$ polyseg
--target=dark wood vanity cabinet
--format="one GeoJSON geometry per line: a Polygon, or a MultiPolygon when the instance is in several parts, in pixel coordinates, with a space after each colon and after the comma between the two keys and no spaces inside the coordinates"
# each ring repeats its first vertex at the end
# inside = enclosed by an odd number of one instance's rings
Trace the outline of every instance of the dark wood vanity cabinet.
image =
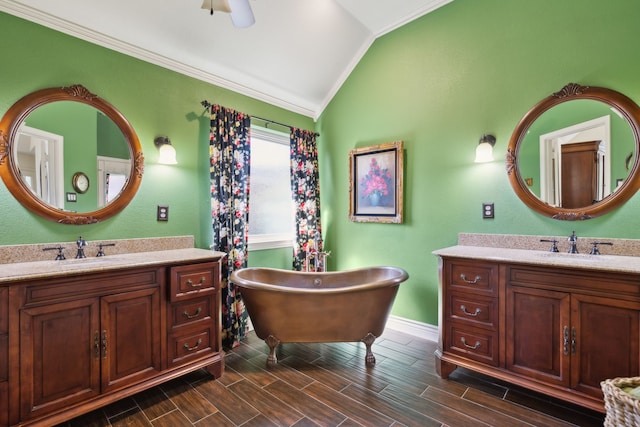
{"type": "MultiPolygon", "coordinates": [[[[215,279],[219,276],[219,263],[203,263],[203,264],[174,267],[170,270],[171,282],[170,291],[168,339],[168,362],[170,366],[176,366],[186,363],[205,354],[216,351],[221,348],[220,323],[220,312],[215,308],[220,306],[219,282],[215,279]]],[[[222,372],[212,372],[215,377],[219,376],[222,372]]]]}
{"type": "Polygon", "coordinates": [[[50,425],[63,421],[196,369],[206,368],[216,376],[222,375],[223,365],[220,331],[219,266],[218,261],[183,264],[125,268],[112,271],[28,281],[0,287],[0,304],[9,310],[0,310],[0,343],[0,425],[50,425]],[[184,285],[190,288],[176,300],[176,290],[184,285]],[[4,323],[2,317],[8,313],[8,318],[4,323]]]}
{"type": "MultiPolygon", "coordinates": [[[[35,304],[25,303],[20,313],[20,385],[21,419],[29,419],[111,391],[115,390],[156,375],[161,371],[160,283],[142,283],[136,284],[139,290],[94,297],[75,299],[58,303],[49,303],[47,298],[35,304]]],[[[156,271],[149,271],[145,276],[152,280],[157,276],[156,271]]],[[[64,282],[59,289],[48,289],[57,294],[64,291],[64,282]]],[[[26,288],[27,294],[33,289],[26,288]]],[[[106,282],[104,286],[109,287],[110,283],[106,282]]]]}
{"type": "Polygon", "coordinates": [[[601,381],[608,378],[638,376],[640,369],[639,341],[640,337],[640,285],[637,278],[598,273],[570,272],[550,272],[546,269],[517,267],[509,267],[506,291],[506,368],[510,371],[587,395],[602,400],[601,381]]]}
{"type": "Polygon", "coordinates": [[[442,324],[441,345],[451,354],[477,361],[489,365],[497,366],[499,362],[499,329],[498,302],[499,298],[498,275],[498,266],[487,263],[460,261],[448,263],[443,267],[442,275],[448,285],[442,308],[447,322],[442,324]]]}
{"type": "Polygon", "coordinates": [[[441,262],[441,290],[442,294],[440,347],[437,353],[437,368],[443,378],[447,377],[458,365],[597,410],[604,411],[600,382],[607,378],[639,376],[640,369],[640,275],[614,272],[588,271],[578,269],[490,262],[442,257],[441,262]]]}

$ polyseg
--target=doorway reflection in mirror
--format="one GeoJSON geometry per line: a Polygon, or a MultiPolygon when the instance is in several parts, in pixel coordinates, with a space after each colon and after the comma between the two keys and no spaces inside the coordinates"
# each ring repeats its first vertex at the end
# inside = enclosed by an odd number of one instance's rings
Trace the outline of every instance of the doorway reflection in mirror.
{"type": "Polygon", "coordinates": [[[589,205],[605,198],[611,193],[611,155],[610,116],[604,116],[545,134],[540,136],[540,171],[541,199],[551,205],[569,208],[577,208],[589,205]]]}
{"type": "Polygon", "coordinates": [[[47,203],[60,209],[64,209],[64,181],[62,164],[63,160],[63,151],[64,137],[59,135],[24,125],[19,130],[16,137],[17,147],[14,153],[16,164],[19,164],[21,177],[34,194],[47,203]]]}

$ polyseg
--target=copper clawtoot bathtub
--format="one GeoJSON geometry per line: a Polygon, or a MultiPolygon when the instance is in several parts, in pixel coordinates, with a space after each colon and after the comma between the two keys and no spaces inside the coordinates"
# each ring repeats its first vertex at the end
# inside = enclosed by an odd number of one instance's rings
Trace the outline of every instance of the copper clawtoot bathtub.
{"type": "Polygon", "coordinates": [[[266,268],[244,268],[231,273],[231,281],[239,288],[257,336],[265,341],[271,351],[266,362],[277,363],[276,350],[279,343],[294,342],[364,342],[366,349],[365,362],[370,365],[376,362],[370,348],[374,340],[382,334],[399,286],[409,276],[403,269],[392,267],[372,267],[340,272],[303,272],[266,268]]]}

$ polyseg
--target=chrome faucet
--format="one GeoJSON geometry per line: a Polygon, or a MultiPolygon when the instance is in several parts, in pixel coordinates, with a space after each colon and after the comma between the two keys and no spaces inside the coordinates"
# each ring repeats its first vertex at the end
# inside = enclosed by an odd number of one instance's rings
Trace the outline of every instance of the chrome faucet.
{"type": "Polygon", "coordinates": [[[551,252],[555,252],[555,253],[559,252],[557,245],[558,241],[554,239],[541,239],[540,242],[545,242],[552,243],[551,247],[549,251],[551,252]]]}
{"type": "Polygon", "coordinates": [[[320,231],[316,231],[314,240],[310,240],[311,244],[310,243],[311,248],[307,252],[305,262],[306,266],[305,271],[320,272],[326,272],[326,260],[330,253],[325,251],[321,249],[322,236],[320,231]]]}
{"type": "Polygon", "coordinates": [[[55,259],[56,261],[60,260],[64,260],[66,259],[65,256],[63,252],[64,251],[64,247],[60,245],[58,245],[60,246],[43,248],[43,251],[57,250],[58,251],[57,255],[55,259]]]}
{"type": "Polygon", "coordinates": [[[96,256],[97,257],[101,257],[105,256],[105,253],[103,249],[104,247],[111,246],[111,247],[117,245],[114,243],[107,243],[109,244],[103,243],[101,243],[97,246],[99,246],[99,250],[96,256]]]}
{"type": "Polygon", "coordinates": [[[569,236],[568,240],[569,244],[569,248],[568,253],[574,254],[578,254],[579,253],[577,247],[577,241],[578,239],[575,233],[575,231],[573,231],[571,236],[569,236]]]}
{"type": "Polygon", "coordinates": [[[613,246],[613,243],[609,242],[592,242],[593,247],[590,253],[592,255],[600,255],[600,251],[599,250],[598,245],[604,245],[613,246]]]}
{"type": "Polygon", "coordinates": [[[79,236],[76,242],[77,248],[77,253],[75,257],[77,259],[82,258],[86,258],[86,256],[84,252],[84,247],[87,246],[87,242],[81,237],[83,236],[79,236]]]}

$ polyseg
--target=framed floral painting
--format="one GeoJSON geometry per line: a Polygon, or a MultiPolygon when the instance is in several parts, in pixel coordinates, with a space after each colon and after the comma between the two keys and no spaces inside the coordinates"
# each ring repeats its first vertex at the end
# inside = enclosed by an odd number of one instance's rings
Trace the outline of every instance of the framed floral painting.
{"type": "Polygon", "coordinates": [[[396,141],[389,143],[354,149],[349,152],[349,181],[349,215],[351,221],[360,222],[403,223],[403,141],[396,141]]]}

